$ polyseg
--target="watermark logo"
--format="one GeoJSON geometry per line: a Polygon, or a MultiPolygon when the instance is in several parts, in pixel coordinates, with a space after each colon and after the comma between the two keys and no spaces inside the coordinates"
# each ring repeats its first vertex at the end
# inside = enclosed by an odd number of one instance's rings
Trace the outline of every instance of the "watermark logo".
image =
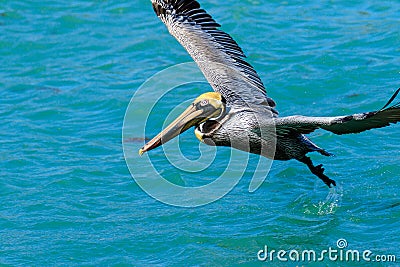
{"type": "MultiPolygon", "coordinates": [[[[180,173],[195,175],[198,179],[202,179],[202,172],[208,168],[215,161],[217,152],[215,147],[199,143],[193,133],[193,138],[198,146],[189,149],[199,149],[200,157],[194,159],[186,156],[183,150],[189,148],[181,142],[179,136],[160,147],[139,156],[138,151],[149,138],[153,138],[157,133],[163,129],[185,109],[199,95],[208,91],[195,90],[201,83],[212,91],[204,77],[195,63],[184,63],[166,69],[152,76],[135,92],[126,111],[122,133],[124,154],[125,159],[132,176],[138,185],[150,196],[166,204],[183,207],[195,207],[205,205],[220,199],[232,190],[244,175],[250,161],[250,154],[231,148],[229,158],[224,159],[224,164],[217,165],[219,175],[205,185],[199,186],[186,186],[184,181],[180,181],[180,173]],[[186,91],[182,94],[182,87],[189,88],[192,86],[191,97],[186,91]],[[169,105],[170,109],[166,112],[159,107],[169,105]],[[163,163],[166,159],[169,166],[163,163]],[[161,128],[160,120],[164,121],[161,128]]],[[[249,192],[253,192],[259,188],[266,178],[272,164],[272,160],[260,156],[254,160],[252,156],[252,166],[255,166],[252,175],[249,186],[249,192]]],[[[274,154],[276,139],[270,138],[271,150],[267,153],[274,154]]],[[[241,138],[239,146],[249,147],[250,141],[241,138]]],[[[230,136],[230,143],[238,142],[234,136],[230,136]]],[[[224,70],[224,72],[231,73],[238,70],[224,70]]]]}
{"type": "Polygon", "coordinates": [[[297,249],[287,250],[282,249],[280,250],[270,249],[266,244],[263,249],[262,249],[257,252],[257,260],[265,262],[290,262],[326,262],[324,261],[338,262],[396,262],[396,255],[391,254],[385,255],[379,254],[375,254],[370,250],[366,250],[348,249],[348,243],[346,239],[341,238],[336,241],[336,247],[331,247],[321,250],[316,250],[312,249],[306,250],[295,250],[297,249]]]}
{"type": "Polygon", "coordinates": [[[348,245],[347,241],[346,240],[341,238],[342,239],[338,239],[336,244],[339,249],[343,249],[347,247],[348,245]]]}

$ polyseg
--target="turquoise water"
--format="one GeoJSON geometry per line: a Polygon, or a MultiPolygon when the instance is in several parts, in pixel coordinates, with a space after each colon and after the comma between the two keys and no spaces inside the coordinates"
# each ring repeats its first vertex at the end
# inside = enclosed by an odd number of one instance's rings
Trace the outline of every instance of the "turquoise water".
{"type": "MultiPolygon", "coordinates": [[[[330,158],[314,155],[315,162],[323,163],[329,176],[337,181],[338,187],[331,191],[298,162],[274,162],[267,179],[257,191],[249,193],[248,188],[258,157],[252,156],[243,177],[231,192],[216,202],[197,208],[183,208],[166,205],[147,195],[132,178],[124,159],[122,133],[125,112],[132,96],[147,79],[168,67],[191,60],[154,14],[149,1],[0,1],[0,114],[2,121],[0,125],[0,265],[105,265],[124,264],[137,266],[208,265],[258,265],[257,252],[265,246],[275,250],[308,249],[321,250],[336,246],[337,239],[347,239],[349,249],[370,250],[376,255],[396,255],[400,260],[400,198],[398,192],[399,177],[400,125],[374,130],[357,135],[337,136],[320,131],[310,136],[316,143],[337,156],[330,158]]],[[[338,115],[380,109],[400,85],[400,1],[394,1],[231,1],[205,1],[201,4],[239,43],[267,86],[269,94],[277,103],[281,115],[338,115]]],[[[156,169],[175,184],[202,185],[214,180],[223,171],[219,165],[231,151],[227,147],[216,150],[216,160],[201,174],[174,169],[159,150],[148,153],[156,169]]],[[[164,122],[164,116],[177,105],[210,89],[203,83],[194,87],[184,86],[180,94],[157,106],[148,128],[149,138],[157,133],[164,122]]],[[[182,135],[181,150],[189,158],[196,159],[199,155],[199,146],[192,130],[182,135]]],[[[131,140],[123,140],[134,153],[143,145],[143,136],[132,136],[131,140]]],[[[368,266],[366,262],[324,261],[325,266],[368,266]]],[[[150,177],[148,165],[136,171],[139,177],[150,177]]],[[[277,265],[318,265],[318,263],[300,262],[279,263],[275,261],[277,265]]],[[[396,263],[376,263],[377,266],[395,266],[396,263]]],[[[180,81],[178,75],[170,78],[180,81]]],[[[160,93],[164,84],[160,81],[160,93]]]]}

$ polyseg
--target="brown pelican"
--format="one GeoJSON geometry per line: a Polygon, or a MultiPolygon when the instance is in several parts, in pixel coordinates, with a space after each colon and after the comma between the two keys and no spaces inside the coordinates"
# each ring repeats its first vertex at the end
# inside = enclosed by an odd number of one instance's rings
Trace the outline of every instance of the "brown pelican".
{"type": "Polygon", "coordinates": [[[201,70],[215,92],[206,93],[199,96],[180,116],[149,142],[139,151],[141,155],[145,152],[160,146],[193,126],[195,127],[195,134],[198,139],[206,144],[220,146],[228,146],[267,157],[276,160],[286,160],[295,159],[307,165],[311,172],[320,178],[327,186],[336,185],[335,181],[326,176],[321,165],[315,166],[311,160],[306,154],[310,152],[318,152],[324,156],[332,155],[316,145],[304,135],[310,133],[320,128],[339,135],[343,134],[358,133],[375,128],[385,127],[400,120],[400,103],[390,106],[400,91],[399,88],[382,109],[376,111],[344,116],[326,117],[313,117],[297,116],[279,117],[275,103],[266,93],[263,83],[252,66],[244,60],[245,56],[238,44],[226,33],[218,29],[220,25],[216,23],[214,19],[202,9],[196,0],[151,0],[155,12],[171,33],[189,53],[201,70]]]}

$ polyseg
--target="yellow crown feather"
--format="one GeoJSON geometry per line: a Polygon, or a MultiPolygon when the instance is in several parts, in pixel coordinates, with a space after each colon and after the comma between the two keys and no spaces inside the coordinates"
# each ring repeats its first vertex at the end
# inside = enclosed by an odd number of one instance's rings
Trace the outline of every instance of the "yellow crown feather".
{"type": "Polygon", "coordinates": [[[222,99],[222,97],[220,93],[216,92],[209,92],[205,93],[196,98],[196,102],[200,100],[207,99],[213,99],[221,101],[222,99]]]}

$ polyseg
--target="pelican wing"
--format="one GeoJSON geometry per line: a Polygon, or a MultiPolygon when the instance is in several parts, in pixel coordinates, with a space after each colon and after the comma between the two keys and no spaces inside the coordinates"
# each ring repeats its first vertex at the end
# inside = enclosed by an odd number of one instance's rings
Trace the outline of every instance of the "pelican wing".
{"type": "Polygon", "coordinates": [[[218,29],[220,26],[206,11],[200,8],[200,4],[194,0],[151,0],[153,8],[157,15],[167,27],[169,31],[181,44],[188,52],[197,64],[214,90],[222,94],[228,103],[244,105],[245,103],[258,104],[269,106],[277,114],[273,108],[275,104],[273,100],[267,97],[265,88],[260,78],[252,66],[244,60],[245,56],[242,50],[234,40],[226,33],[218,29]]]}
{"type": "Polygon", "coordinates": [[[329,117],[316,117],[292,116],[280,118],[276,118],[275,121],[277,135],[289,135],[294,131],[299,133],[306,134],[310,133],[319,128],[332,132],[339,135],[354,133],[359,133],[367,130],[389,126],[390,124],[394,124],[400,121],[400,102],[390,107],[388,107],[398,94],[400,90],[399,88],[386,105],[381,110],[377,111],[345,116],[329,117]]]}

